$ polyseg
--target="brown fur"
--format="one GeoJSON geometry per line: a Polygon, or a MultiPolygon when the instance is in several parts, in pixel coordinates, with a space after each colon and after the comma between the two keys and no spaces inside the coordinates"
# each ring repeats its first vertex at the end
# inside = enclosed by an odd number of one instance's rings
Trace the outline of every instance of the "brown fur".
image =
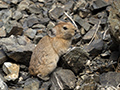
{"type": "Polygon", "coordinates": [[[53,29],[49,31],[48,35],[44,37],[41,39],[36,47],[33,52],[30,62],[29,70],[30,74],[35,76],[40,75],[40,78],[43,79],[45,79],[43,78],[47,76],[57,67],[57,63],[59,59],[59,58],[62,54],[66,53],[66,52],[71,44],[71,38],[74,36],[76,28],[69,22],[61,22],[57,24],[53,29]],[[65,29],[62,27],[67,27],[67,30],[63,30],[65,29]]]}

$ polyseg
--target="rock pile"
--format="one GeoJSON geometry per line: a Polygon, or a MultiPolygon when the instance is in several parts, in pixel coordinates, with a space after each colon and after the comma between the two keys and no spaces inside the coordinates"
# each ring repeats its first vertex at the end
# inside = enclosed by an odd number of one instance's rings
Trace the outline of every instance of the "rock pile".
{"type": "Polygon", "coordinates": [[[70,90],[113,90],[120,90],[120,80],[119,78],[120,74],[119,47],[120,37],[119,39],[120,31],[119,33],[120,23],[120,0],[0,0],[0,67],[0,90],[70,90]],[[79,31],[73,38],[71,46],[67,53],[62,56],[59,61],[57,69],[50,75],[51,77],[49,81],[43,81],[36,77],[31,76],[28,71],[29,63],[31,56],[33,50],[41,38],[47,35],[47,31],[55,26],[55,24],[60,21],[67,21],[71,22],[74,21],[79,31]]]}

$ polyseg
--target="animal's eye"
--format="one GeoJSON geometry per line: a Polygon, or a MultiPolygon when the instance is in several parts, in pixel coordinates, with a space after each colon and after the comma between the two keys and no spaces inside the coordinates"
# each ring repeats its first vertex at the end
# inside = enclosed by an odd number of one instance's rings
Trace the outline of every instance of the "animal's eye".
{"type": "Polygon", "coordinates": [[[65,30],[69,29],[65,26],[62,28],[65,30]]]}

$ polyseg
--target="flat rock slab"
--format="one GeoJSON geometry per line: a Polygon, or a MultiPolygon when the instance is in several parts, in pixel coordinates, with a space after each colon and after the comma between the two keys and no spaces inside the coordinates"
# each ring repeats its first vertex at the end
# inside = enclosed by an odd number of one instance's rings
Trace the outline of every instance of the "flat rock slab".
{"type": "Polygon", "coordinates": [[[16,61],[17,62],[24,63],[22,64],[29,65],[29,62],[31,57],[32,51],[35,47],[35,45],[33,44],[28,44],[24,46],[20,45],[10,45],[3,47],[4,50],[8,57],[16,61]]]}
{"type": "Polygon", "coordinates": [[[90,29],[91,25],[85,20],[78,16],[75,16],[74,18],[75,22],[76,22],[81,26],[87,31],[90,29]]]}
{"type": "Polygon", "coordinates": [[[66,89],[64,90],[69,89],[73,89],[75,87],[76,77],[72,71],[67,69],[58,69],[60,70],[56,70],[52,75],[51,79],[52,85],[51,90],[61,90],[66,89]]]}
{"type": "Polygon", "coordinates": [[[104,73],[100,75],[100,83],[103,85],[111,85],[115,87],[118,87],[116,86],[120,83],[120,79],[119,76],[120,78],[120,73],[114,72],[107,72],[109,73],[104,73]]]}

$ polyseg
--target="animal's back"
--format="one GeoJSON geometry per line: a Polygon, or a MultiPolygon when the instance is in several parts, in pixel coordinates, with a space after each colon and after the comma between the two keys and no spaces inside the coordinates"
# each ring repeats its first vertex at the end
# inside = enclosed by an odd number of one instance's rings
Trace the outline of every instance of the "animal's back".
{"type": "Polygon", "coordinates": [[[31,74],[35,76],[36,75],[39,73],[44,74],[49,74],[47,73],[51,71],[48,71],[52,68],[54,68],[54,66],[56,67],[56,65],[54,65],[52,64],[55,64],[55,61],[57,65],[57,63],[56,61],[59,59],[59,58],[57,54],[53,49],[54,48],[50,48],[52,47],[49,39],[49,36],[46,36],[42,38],[34,50],[31,58],[29,70],[31,74]]]}

